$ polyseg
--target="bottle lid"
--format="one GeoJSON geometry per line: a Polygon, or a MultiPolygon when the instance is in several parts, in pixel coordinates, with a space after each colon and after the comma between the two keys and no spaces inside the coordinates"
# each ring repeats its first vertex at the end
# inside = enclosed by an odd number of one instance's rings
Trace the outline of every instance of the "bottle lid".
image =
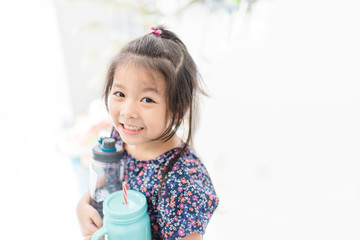
{"type": "Polygon", "coordinates": [[[99,144],[92,149],[93,155],[93,159],[101,162],[110,163],[117,161],[121,159],[123,155],[123,149],[121,145],[120,144],[116,144],[116,142],[114,138],[102,138],[99,140],[99,144]]]}

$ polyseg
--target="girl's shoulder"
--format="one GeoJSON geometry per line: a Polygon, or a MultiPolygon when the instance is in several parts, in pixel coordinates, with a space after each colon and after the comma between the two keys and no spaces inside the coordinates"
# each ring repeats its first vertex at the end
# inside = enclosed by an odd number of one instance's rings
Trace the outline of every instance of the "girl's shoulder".
{"type": "MultiPolygon", "coordinates": [[[[173,166],[171,170],[174,172],[186,174],[193,174],[198,172],[199,171],[205,171],[207,172],[205,167],[202,162],[190,147],[186,147],[188,148],[179,156],[179,158],[173,166]]],[[[180,151],[180,148],[178,148],[177,151],[180,151]]]]}
{"type": "Polygon", "coordinates": [[[210,177],[204,165],[194,152],[189,148],[179,158],[169,171],[165,179],[166,183],[164,188],[161,193],[161,198],[155,204],[158,208],[156,209],[162,209],[157,215],[160,224],[165,234],[173,234],[174,240],[192,233],[204,234],[207,225],[211,217],[219,203],[219,198],[216,193],[210,177]]]}
{"type": "Polygon", "coordinates": [[[194,188],[200,191],[214,192],[215,193],[213,184],[209,174],[204,164],[198,157],[191,148],[187,148],[180,156],[179,158],[169,171],[166,178],[168,183],[172,183],[172,185],[178,185],[184,188],[194,188]]]}
{"type": "Polygon", "coordinates": [[[205,172],[206,170],[202,162],[190,147],[188,147],[182,152],[180,156],[177,156],[180,151],[181,151],[182,147],[182,146],[170,150],[162,154],[155,159],[155,163],[160,165],[160,167],[164,167],[168,165],[174,158],[178,157],[178,159],[173,166],[169,169],[169,173],[171,172],[179,174],[184,173],[195,173],[195,169],[200,168],[204,168],[205,172]]]}

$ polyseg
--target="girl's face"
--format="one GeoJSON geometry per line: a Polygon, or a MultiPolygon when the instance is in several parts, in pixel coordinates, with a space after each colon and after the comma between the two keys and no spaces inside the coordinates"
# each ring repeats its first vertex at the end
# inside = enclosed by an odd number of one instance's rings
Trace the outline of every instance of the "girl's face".
{"type": "Polygon", "coordinates": [[[135,145],[138,147],[154,146],[154,144],[161,144],[161,141],[152,141],[162,135],[168,126],[168,117],[166,100],[165,95],[165,79],[162,74],[154,71],[150,71],[142,67],[136,67],[132,64],[121,66],[117,66],[115,73],[112,88],[108,99],[110,116],[115,127],[118,131],[123,141],[129,145],[135,145]]]}

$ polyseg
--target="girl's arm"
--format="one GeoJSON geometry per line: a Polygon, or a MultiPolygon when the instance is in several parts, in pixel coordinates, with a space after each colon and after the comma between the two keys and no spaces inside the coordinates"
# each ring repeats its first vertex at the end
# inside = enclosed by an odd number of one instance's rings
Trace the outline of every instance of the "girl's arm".
{"type": "Polygon", "coordinates": [[[184,238],[180,239],[183,240],[202,240],[202,235],[200,234],[192,233],[194,234],[190,234],[184,238]]]}
{"type": "Polygon", "coordinates": [[[102,227],[102,219],[100,215],[95,208],[93,208],[90,204],[90,195],[88,191],[79,201],[77,205],[76,211],[81,230],[82,235],[86,238],[91,237],[95,231],[102,227]]]}

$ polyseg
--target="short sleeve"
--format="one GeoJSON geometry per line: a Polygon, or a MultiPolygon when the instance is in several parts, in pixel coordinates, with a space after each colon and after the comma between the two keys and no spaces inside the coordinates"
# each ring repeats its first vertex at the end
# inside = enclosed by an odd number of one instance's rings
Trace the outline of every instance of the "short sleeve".
{"type": "Polygon", "coordinates": [[[173,175],[167,183],[166,191],[163,191],[159,209],[159,222],[164,239],[181,239],[192,233],[204,234],[207,225],[218,204],[218,199],[213,188],[212,183],[205,180],[206,184],[205,186],[203,181],[196,179],[197,174],[175,176],[173,175]]]}

